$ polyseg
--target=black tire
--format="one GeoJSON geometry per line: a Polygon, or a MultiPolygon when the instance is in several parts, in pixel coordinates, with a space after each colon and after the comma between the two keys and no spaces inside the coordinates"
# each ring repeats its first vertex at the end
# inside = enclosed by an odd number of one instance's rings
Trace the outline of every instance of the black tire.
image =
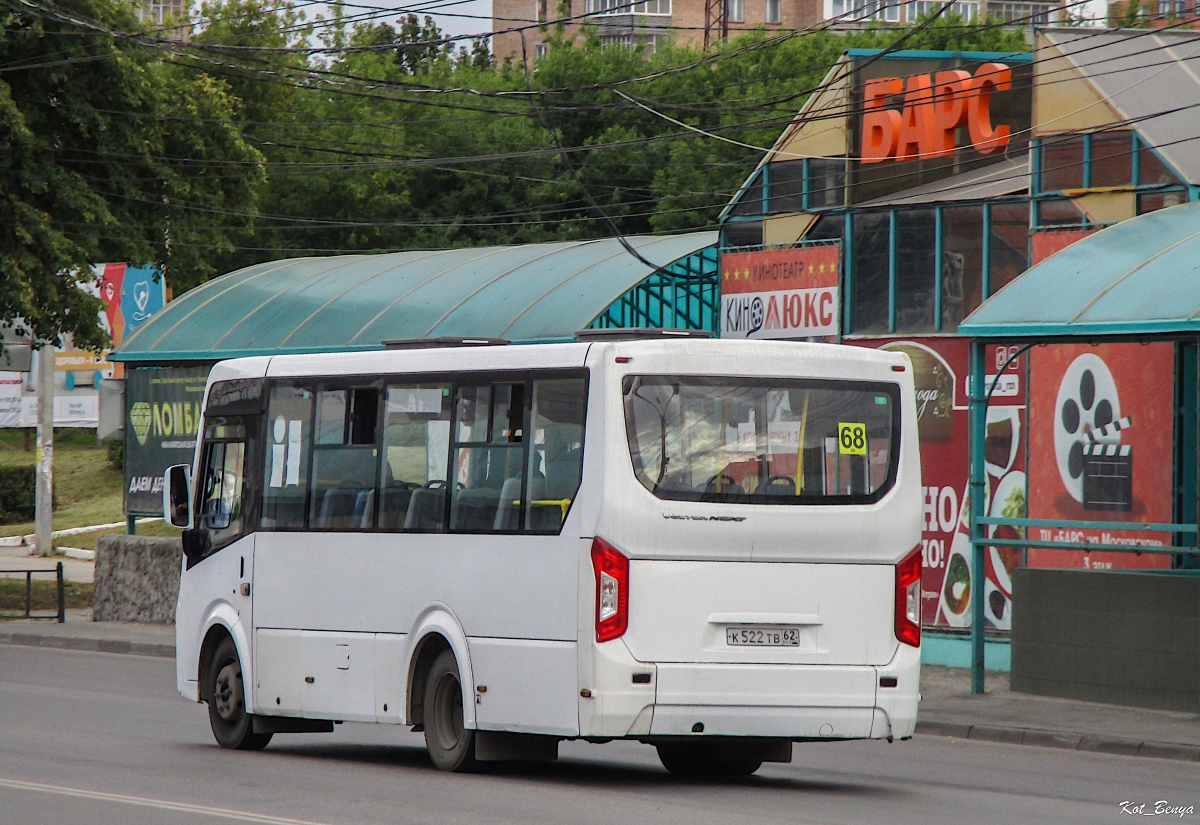
{"type": "Polygon", "coordinates": [[[463,692],[456,660],[452,651],[447,649],[436,657],[426,679],[423,704],[424,737],[431,760],[438,769],[453,772],[466,772],[475,768],[475,731],[466,729],[464,723],[463,692]]]}
{"type": "Polygon", "coordinates": [[[719,743],[703,742],[696,743],[684,743],[660,744],[656,746],[661,763],[672,774],[679,777],[693,779],[733,778],[749,776],[762,766],[762,759],[724,757],[719,743]]]}
{"type": "Polygon", "coordinates": [[[209,671],[205,676],[205,695],[208,700],[210,724],[215,739],[221,747],[240,750],[261,750],[271,741],[272,733],[253,733],[252,718],[246,711],[241,665],[236,648],[231,638],[226,637],[216,646],[209,671]]]}

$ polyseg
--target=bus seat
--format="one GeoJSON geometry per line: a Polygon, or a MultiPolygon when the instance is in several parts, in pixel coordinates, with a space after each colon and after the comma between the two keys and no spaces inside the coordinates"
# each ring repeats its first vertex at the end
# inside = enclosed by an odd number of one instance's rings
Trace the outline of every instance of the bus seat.
{"type": "Polygon", "coordinates": [[[361,489],[356,496],[353,513],[353,529],[370,529],[373,521],[373,510],[375,494],[375,489],[361,489]]]}
{"type": "Polygon", "coordinates": [[[404,518],[403,529],[407,531],[429,531],[440,532],[443,528],[443,518],[445,495],[446,491],[444,487],[423,487],[412,490],[408,503],[407,511],[404,518]]]}
{"type": "Polygon", "coordinates": [[[506,478],[501,487],[492,528],[495,532],[515,530],[518,525],[519,502],[521,482],[519,478],[506,478]]]}

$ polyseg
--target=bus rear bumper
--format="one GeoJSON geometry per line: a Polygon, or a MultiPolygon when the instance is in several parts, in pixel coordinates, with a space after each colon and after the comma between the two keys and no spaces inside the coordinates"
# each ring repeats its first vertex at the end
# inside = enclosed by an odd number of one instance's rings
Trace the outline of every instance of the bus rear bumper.
{"type": "Polygon", "coordinates": [[[913,735],[919,698],[920,649],[900,645],[892,661],[883,667],[856,666],[688,664],[658,664],[656,694],[650,730],[650,736],[694,736],[780,737],[801,740],[903,738],[913,735]]]}

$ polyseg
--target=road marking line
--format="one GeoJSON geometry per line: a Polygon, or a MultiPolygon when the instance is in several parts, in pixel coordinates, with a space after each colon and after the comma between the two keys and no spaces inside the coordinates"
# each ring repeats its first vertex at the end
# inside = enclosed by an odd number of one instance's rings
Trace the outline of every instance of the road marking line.
{"type": "Polygon", "coordinates": [[[103,792],[9,779],[0,778],[0,787],[104,801],[224,818],[266,825],[323,825],[315,822],[201,805],[120,794],[103,792]]]}

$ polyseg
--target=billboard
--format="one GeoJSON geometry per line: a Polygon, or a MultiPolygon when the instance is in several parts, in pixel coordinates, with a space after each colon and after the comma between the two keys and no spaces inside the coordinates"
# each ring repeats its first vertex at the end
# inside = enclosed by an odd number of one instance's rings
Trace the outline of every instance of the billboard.
{"type": "MultiPolygon", "coordinates": [[[[925,627],[966,628],[971,624],[971,582],[976,573],[970,545],[968,502],[968,388],[969,340],[955,337],[925,337],[908,339],[860,340],[847,343],[906,353],[913,363],[922,469],[923,510],[921,616],[925,627]]],[[[1015,351],[1014,347],[993,345],[987,347],[988,383],[998,382],[988,411],[985,462],[987,485],[985,512],[994,516],[1025,517],[1025,355],[1017,357],[998,380],[998,370],[1015,351]]],[[[1011,628],[1012,570],[1021,564],[1020,552],[1009,548],[989,547],[985,554],[984,586],[985,594],[984,613],[989,627],[1005,631],[1011,628]]]]}
{"type": "Polygon", "coordinates": [[[824,244],[809,246],[722,254],[721,259],[721,337],[730,338],[836,340],[839,324],[840,244],[824,244]]]}
{"type": "MultiPolygon", "coordinates": [[[[100,316],[101,326],[108,332],[114,346],[165,306],[166,290],[164,281],[156,269],[148,267],[131,267],[123,263],[96,264],[93,268],[95,279],[86,289],[105,303],[100,316]]],[[[97,353],[75,349],[68,336],[62,347],[55,348],[54,423],[56,427],[97,427],[98,420],[100,380],[122,376],[123,366],[107,361],[107,352],[97,353]]],[[[35,350],[33,370],[29,373],[0,372],[0,427],[36,427],[38,414],[36,361],[40,353],[35,350]]]]}
{"type": "Polygon", "coordinates": [[[186,368],[139,368],[129,370],[126,380],[126,420],[124,450],[125,494],[125,511],[131,514],[162,515],[162,474],[172,464],[192,464],[205,387],[209,367],[186,368]]]}
{"type": "Polygon", "coordinates": [[[968,57],[961,54],[913,59],[874,55],[855,58],[851,93],[849,185],[849,203],[859,203],[943,179],[1010,158],[1023,157],[1028,149],[1032,110],[1033,69],[1027,55],[968,57]]]}
{"type": "MultiPolygon", "coordinates": [[[[1175,367],[1173,342],[1056,345],[1036,349],[1031,362],[1029,517],[1052,520],[1171,523],[1173,514],[1175,367]]],[[[1170,568],[1170,555],[1080,551],[1030,547],[1027,562],[1035,567],[1110,568],[1170,568]]],[[[1038,540],[1051,541],[1163,546],[1172,544],[1170,533],[1098,529],[1034,528],[1038,540]]]]}

